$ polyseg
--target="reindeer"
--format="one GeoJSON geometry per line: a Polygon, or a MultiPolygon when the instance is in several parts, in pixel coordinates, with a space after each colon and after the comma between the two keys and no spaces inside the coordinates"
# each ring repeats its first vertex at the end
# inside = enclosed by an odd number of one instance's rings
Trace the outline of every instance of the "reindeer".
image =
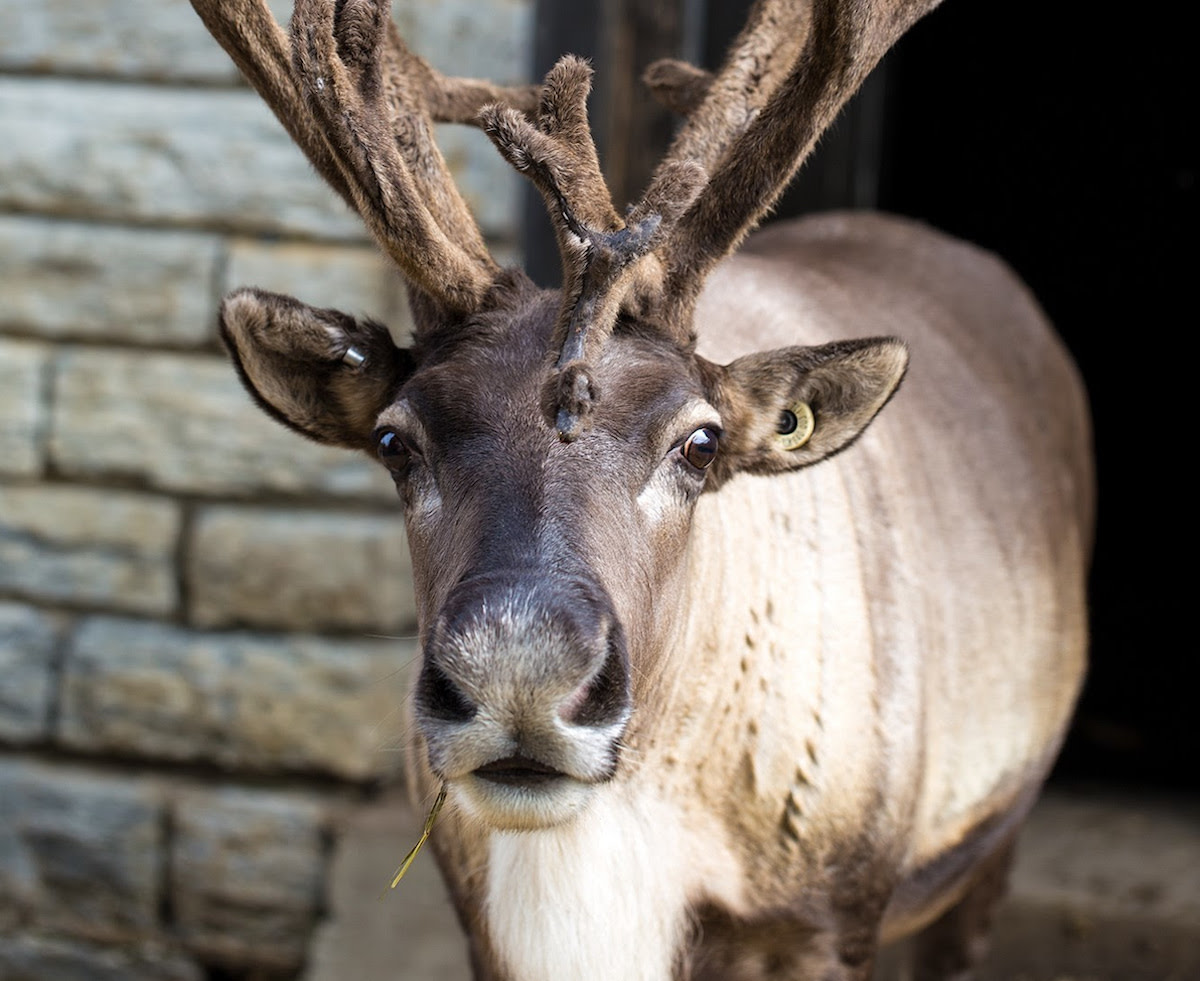
{"type": "Polygon", "coordinates": [[[1057,752],[1085,670],[1084,580],[1093,511],[1089,429],[1079,377],[1030,296],[998,259],[906,220],[842,213],[780,224],[744,240],[885,49],[937,0],[760,0],[717,74],[668,60],[648,70],[651,89],[687,118],[639,202],[619,213],[602,178],[586,117],[590,67],[567,56],[536,86],[509,88],[441,75],[405,47],[384,0],[297,0],[289,34],[258,0],[192,0],[201,16],[323,176],[359,214],[408,282],[416,328],[413,346],[400,350],[382,325],[251,288],[224,299],[220,329],[248,391],[266,412],[307,437],[372,453],[393,476],[406,516],[418,605],[422,664],[413,686],[410,779],[418,802],[445,786],[449,803],[432,843],[468,940],[477,979],[868,979],[879,946],[909,935],[916,978],[956,978],[976,961],[1020,826],[1057,752]],[[474,122],[545,197],[562,257],[563,289],[547,292],[491,259],[432,139],[432,121],[474,122]]]}

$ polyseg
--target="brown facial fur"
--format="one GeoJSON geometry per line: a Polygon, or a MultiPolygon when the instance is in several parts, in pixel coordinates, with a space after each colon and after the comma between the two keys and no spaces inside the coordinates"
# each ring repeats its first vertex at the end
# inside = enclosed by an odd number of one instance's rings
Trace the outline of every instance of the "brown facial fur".
{"type": "MultiPolygon", "coordinates": [[[[622,334],[614,338],[595,370],[597,380],[614,395],[600,403],[592,430],[573,443],[564,445],[547,425],[541,411],[542,370],[557,303],[556,295],[529,293],[519,310],[481,316],[458,344],[440,346],[409,377],[397,395],[421,421],[420,445],[426,472],[409,479],[436,482],[443,511],[454,518],[440,534],[412,523],[409,534],[419,575],[418,593],[435,607],[464,568],[480,562],[536,565],[548,536],[557,538],[558,562],[572,560],[599,569],[609,560],[614,568],[601,576],[617,598],[623,622],[637,633],[639,620],[653,621],[653,605],[645,594],[623,595],[631,562],[644,567],[635,582],[659,582],[655,542],[614,539],[607,527],[639,524],[633,499],[691,431],[668,429],[680,408],[705,396],[696,361],[661,340],[622,334]],[[481,487],[479,477],[490,473],[502,479],[481,487]],[[600,527],[589,517],[599,511],[609,517],[600,527]],[[491,558],[478,558],[490,548],[491,558]]],[[[679,495],[694,500],[705,484],[677,460],[679,495]]],[[[398,417],[384,409],[376,422],[385,427],[398,417]]]]}

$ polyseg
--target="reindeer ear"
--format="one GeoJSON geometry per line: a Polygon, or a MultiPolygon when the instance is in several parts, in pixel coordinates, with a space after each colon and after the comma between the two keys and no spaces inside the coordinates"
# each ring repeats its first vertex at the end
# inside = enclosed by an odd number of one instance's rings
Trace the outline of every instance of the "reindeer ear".
{"type": "Polygon", "coordinates": [[[242,289],[227,296],[221,306],[220,330],[246,388],[266,413],[315,441],[371,450],[374,422],[412,369],[409,353],[395,346],[386,328],[372,321],[358,321],[333,309],[316,309],[287,296],[254,289],[242,289]]]}
{"type": "Polygon", "coordinates": [[[725,431],[717,460],[727,477],[738,471],[774,473],[810,465],[847,447],[867,426],[899,386],[908,365],[908,352],[904,343],[892,337],[834,342],[820,347],[793,347],[748,355],[717,371],[715,401],[722,414],[725,431]]]}

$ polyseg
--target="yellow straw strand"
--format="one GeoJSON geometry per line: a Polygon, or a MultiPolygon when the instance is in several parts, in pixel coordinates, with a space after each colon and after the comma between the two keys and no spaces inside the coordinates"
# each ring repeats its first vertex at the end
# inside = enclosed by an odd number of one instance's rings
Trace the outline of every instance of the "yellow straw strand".
{"type": "Polygon", "coordinates": [[[394,889],[408,871],[417,855],[429,837],[447,796],[446,788],[443,784],[425,821],[423,830],[417,842],[407,853],[391,881],[390,888],[394,889]]]}

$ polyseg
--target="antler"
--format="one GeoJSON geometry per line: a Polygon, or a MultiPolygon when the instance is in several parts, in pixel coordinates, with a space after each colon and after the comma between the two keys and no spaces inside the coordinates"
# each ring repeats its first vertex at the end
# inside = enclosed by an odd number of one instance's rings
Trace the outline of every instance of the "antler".
{"type": "Polygon", "coordinates": [[[532,180],[544,197],[553,222],[563,262],[563,300],[553,343],[560,351],[544,402],[563,440],[574,440],[587,425],[591,407],[600,397],[587,362],[612,331],[636,261],[648,252],[656,236],[673,224],[691,202],[703,176],[699,169],[687,163],[674,167],[670,193],[646,199],[620,219],[600,171],[585,109],[592,72],[583,60],[569,56],[560,60],[545,77],[540,110],[534,123],[510,107],[491,105],[479,113],[486,132],[509,162],[532,180]]]}
{"type": "Polygon", "coordinates": [[[413,285],[450,313],[468,313],[482,307],[499,273],[433,139],[432,121],[472,121],[482,105],[500,100],[529,111],[536,105],[537,87],[501,88],[479,80],[444,77],[407,49],[391,20],[389,0],[297,0],[289,39],[262,0],[192,0],[195,10],[327,182],[360,214],[377,240],[413,285]]]}
{"type": "Polygon", "coordinates": [[[648,195],[667,182],[680,162],[694,162],[712,175],[690,208],[655,250],[664,270],[657,320],[666,328],[690,338],[691,313],[705,278],[715,263],[732,251],[777,199],[817,141],[881,57],[914,22],[938,4],[941,0],[891,0],[875,3],[852,0],[759,0],[718,75],[713,76],[676,61],[657,62],[647,73],[647,82],[666,103],[689,113],[689,117],[650,184],[648,195]]]}
{"type": "Polygon", "coordinates": [[[191,0],[201,17],[328,182],[355,208],[412,284],[447,312],[462,314],[484,308],[500,276],[432,138],[432,121],[479,122],[507,159],[534,181],[550,208],[564,265],[564,296],[554,337],[558,354],[544,406],[565,441],[580,435],[599,396],[589,364],[624,314],[683,347],[693,343],[692,313],[706,275],[769,209],[825,129],[891,44],[937,0],[760,0],[716,76],[673,60],[652,65],[647,81],[665,102],[690,116],[639,202],[620,217],[601,175],[585,113],[591,70],[577,58],[562,59],[539,87],[501,88],[476,80],[444,77],[407,49],[390,19],[389,0],[297,0],[289,40],[261,0],[191,0]]]}
{"type": "Polygon", "coordinates": [[[733,249],[774,202],[823,132],[893,41],[940,0],[894,0],[873,4],[860,0],[759,0],[718,75],[713,75],[676,60],[652,65],[646,79],[660,99],[690,116],[640,200],[619,219],[601,175],[586,118],[591,69],[576,59],[564,59],[546,76],[538,117],[531,121],[509,107],[488,106],[480,114],[486,132],[509,161],[532,180],[543,195],[555,227],[564,266],[564,298],[555,335],[558,357],[543,401],[563,440],[575,439],[586,426],[599,395],[588,365],[624,313],[683,347],[693,344],[692,311],[710,268],[733,249]]]}

